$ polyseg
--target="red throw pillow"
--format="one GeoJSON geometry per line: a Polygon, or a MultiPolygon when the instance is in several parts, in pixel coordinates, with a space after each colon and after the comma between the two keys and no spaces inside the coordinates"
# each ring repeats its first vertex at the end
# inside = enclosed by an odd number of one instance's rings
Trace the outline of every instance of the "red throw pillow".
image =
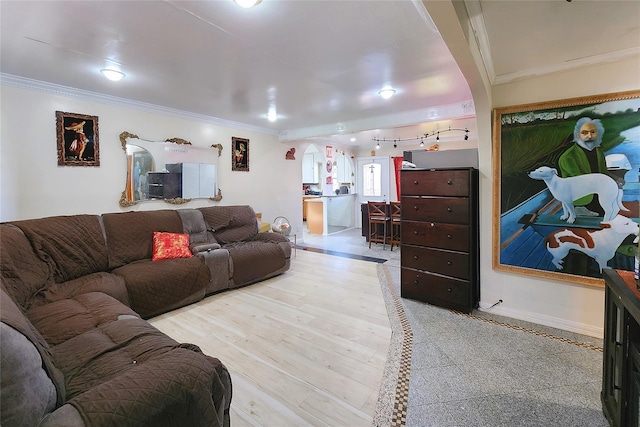
{"type": "Polygon", "coordinates": [[[152,260],[157,261],[166,259],[181,258],[188,258],[192,256],[191,250],[189,248],[189,235],[185,234],[164,232],[154,232],[153,239],[153,253],[152,260]]]}

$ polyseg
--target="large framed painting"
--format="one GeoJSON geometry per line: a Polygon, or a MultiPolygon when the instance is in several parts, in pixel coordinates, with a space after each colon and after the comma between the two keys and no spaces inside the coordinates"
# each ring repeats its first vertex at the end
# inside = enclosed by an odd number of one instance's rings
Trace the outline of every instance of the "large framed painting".
{"type": "Polygon", "coordinates": [[[231,152],[232,158],[232,171],[249,171],[249,139],[244,138],[232,137],[232,148],[231,152]]]}
{"type": "Polygon", "coordinates": [[[494,178],[493,199],[495,220],[493,230],[493,269],[594,286],[603,286],[602,269],[634,270],[634,254],[638,247],[638,216],[640,200],[640,90],[494,109],[493,118],[493,158],[494,178]]]}
{"type": "Polygon", "coordinates": [[[58,111],[56,111],[57,156],[59,166],[100,166],[99,147],[98,122],[98,117],[94,116],[58,111]]]}

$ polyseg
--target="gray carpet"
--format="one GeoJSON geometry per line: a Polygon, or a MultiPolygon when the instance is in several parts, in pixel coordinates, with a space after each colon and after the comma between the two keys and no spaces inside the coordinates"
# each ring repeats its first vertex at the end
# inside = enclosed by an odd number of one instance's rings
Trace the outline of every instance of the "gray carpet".
{"type": "Polygon", "coordinates": [[[392,327],[392,341],[374,422],[374,426],[424,426],[445,427],[449,426],[560,427],[607,427],[608,423],[602,413],[599,395],[602,376],[602,361],[601,340],[476,312],[469,316],[399,297],[400,268],[382,263],[377,269],[392,327]]]}

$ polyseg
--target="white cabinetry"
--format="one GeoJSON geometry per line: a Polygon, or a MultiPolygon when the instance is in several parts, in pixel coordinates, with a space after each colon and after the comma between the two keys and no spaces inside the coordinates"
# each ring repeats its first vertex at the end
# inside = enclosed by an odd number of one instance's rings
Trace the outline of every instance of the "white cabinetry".
{"type": "Polygon", "coordinates": [[[308,153],[303,156],[302,169],[302,182],[306,184],[314,183],[317,184],[320,182],[319,177],[319,167],[318,163],[320,159],[319,160],[319,155],[312,153],[308,153]],[[315,158],[318,157],[318,159],[315,158]]]}
{"type": "Polygon", "coordinates": [[[336,158],[337,178],[338,183],[352,183],[353,179],[352,178],[352,169],[350,160],[347,155],[339,153],[336,158]]]}
{"type": "Polygon", "coordinates": [[[182,178],[181,189],[181,197],[186,199],[197,198],[211,198],[216,197],[217,189],[215,165],[202,163],[178,163],[176,164],[167,164],[167,169],[171,172],[180,173],[182,178]]]}

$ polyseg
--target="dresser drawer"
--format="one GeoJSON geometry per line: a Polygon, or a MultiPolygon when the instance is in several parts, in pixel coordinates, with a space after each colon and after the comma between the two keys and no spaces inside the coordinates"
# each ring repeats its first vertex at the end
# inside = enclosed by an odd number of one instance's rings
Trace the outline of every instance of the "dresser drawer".
{"type": "Polygon", "coordinates": [[[469,253],[461,252],[407,245],[403,244],[401,248],[401,266],[410,268],[429,271],[466,280],[469,280],[469,253]]]}
{"type": "Polygon", "coordinates": [[[409,171],[403,170],[401,173],[401,195],[422,195],[445,196],[468,196],[470,191],[470,170],[423,170],[409,171]]]}
{"type": "Polygon", "coordinates": [[[471,312],[472,308],[470,303],[471,297],[471,291],[469,282],[445,276],[418,271],[403,267],[401,270],[401,297],[414,299],[432,304],[465,312],[471,312]]]}
{"type": "Polygon", "coordinates": [[[469,225],[448,224],[433,222],[426,222],[404,221],[403,219],[401,229],[401,242],[405,244],[424,246],[468,252],[470,243],[469,236],[469,225]]]}
{"type": "Polygon", "coordinates": [[[469,198],[441,197],[402,197],[402,219],[421,221],[429,221],[460,224],[469,224],[469,198]]]}

